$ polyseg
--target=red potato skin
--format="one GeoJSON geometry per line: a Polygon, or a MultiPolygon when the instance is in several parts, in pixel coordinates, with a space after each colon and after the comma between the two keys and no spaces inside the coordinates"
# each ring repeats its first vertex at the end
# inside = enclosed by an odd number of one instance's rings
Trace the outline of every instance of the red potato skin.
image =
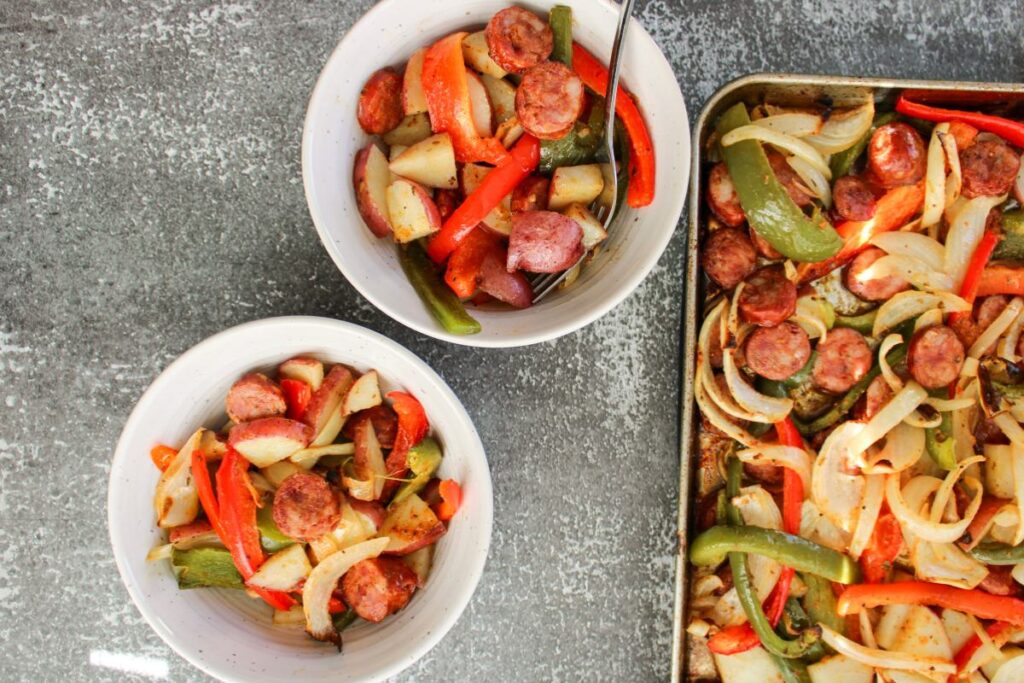
{"type": "Polygon", "coordinates": [[[370,148],[374,144],[371,143],[358,152],[354,160],[353,175],[353,183],[358,211],[369,229],[378,238],[390,236],[392,232],[389,218],[386,212],[386,207],[379,207],[373,203],[372,196],[369,190],[366,169],[370,148]]]}
{"type": "Polygon", "coordinates": [[[379,442],[382,448],[389,449],[393,447],[397,430],[397,416],[392,408],[384,403],[358,412],[348,418],[343,428],[342,433],[347,439],[354,440],[358,426],[364,420],[371,420],[379,442]]]}
{"type": "Polygon", "coordinates": [[[404,118],[404,108],[402,100],[403,86],[403,77],[392,68],[383,68],[372,74],[361,91],[357,107],[357,119],[364,132],[371,135],[382,135],[396,128],[404,118]]]}
{"type": "MultiPolygon", "coordinates": [[[[447,529],[442,521],[437,520],[435,525],[426,530],[420,531],[421,535],[413,540],[409,541],[406,545],[397,550],[385,550],[383,554],[402,556],[410,554],[419,549],[437,542],[446,533],[447,529]]],[[[393,532],[399,531],[399,529],[394,529],[393,532]]]]}
{"type": "Polygon", "coordinates": [[[226,411],[230,419],[237,423],[245,422],[260,418],[284,415],[287,409],[287,405],[282,391],[278,385],[261,373],[250,373],[245,375],[233,384],[229,390],[225,402],[226,411]]]}
{"type": "Polygon", "coordinates": [[[375,475],[369,463],[369,448],[368,443],[371,438],[371,432],[373,432],[372,437],[376,436],[373,425],[372,420],[362,420],[358,425],[355,431],[355,451],[353,459],[353,468],[355,478],[361,481],[372,481],[375,475]]]}
{"type": "MultiPolygon", "coordinates": [[[[403,72],[403,76],[401,98],[403,109],[403,114],[407,111],[412,108],[410,100],[411,98],[410,91],[412,87],[412,82],[416,79],[422,80],[422,72],[415,73],[410,70],[415,66],[413,59],[409,59],[403,72]]],[[[425,53],[426,48],[420,48],[416,53],[425,53]]],[[[422,70],[422,58],[419,63],[422,70]]]]}
{"type": "Polygon", "coordinates": [[[560,62],[544,62],[526,71],[516,92],[515,106],[518,119],[525,131],[542,140],[554,140],[562,138],[570,132],[582,112],[585,100],[583,83],[577,74],[560,62]]]}
{"type": "Polygon", "coordinates": [[[315,430],[325,421],[323,414],[334,396],[339,393],[343,398],[354,381],[354,376],[350,369],[342,365],[334,365],[325,377],[320,389],[313,393],[303,418],[304,422],[315,430]]]}
{"type": "Polygon", "coordinates": [[[733,183],[724,162],[720,162],[712,168],[708,178],[708,186],[706,196],[709,207],[716,217],[729,227],[738,227],[745,222],[745,216],[733,183]]]}
{"type": "Polygon", "coordinates": [[[907,358],[908,368],[913,378],[926,389],[936,389],[947,386],[956,380],[964,364],[966,353],[961,340],[953,329],[944,325],[936,325],[918,330],[911,339],[907,358]]]}
{"type": "Polygon", "coordinates": [[[547,60],[553,49],[553,33],[548,23],[535,14],[522,8],[513,6],[501,10],[492,17],[485,28],[485,37],[491,58],[504,70],[514,73],[520,73],[547,60]]]}
{"type": "Polygon", "coordinates": [[[292,538],[307,541],[316,539],[328,533],[337,526],[341,515],[338,497],[324,478],[310,473],[296,473],[285,479],[275,493],[272,514],[275,523],[282,532],[292,538]]]}
{"type": "Polygon", "coordinates": [[[701,256],[704,271],[712,280],[724,289],[732,289],[742,281],[753,273],[757,265],[757,253],[753,244],[745,232],[737,228],[721,228],[710,233],[701,256]]]}
{"type": "Polygon", "coordinates": [[[169,542],[174,543],[188,539],[198,535],[212,531],[212,526],[208,520],[204,519],[200,519],[190,524],[171,528],[169,532],[169,542]]]}
{"type": "Polygon", "coordinates": [[[925,175],[927,161],[925,144],[920,134],[911,125],[901,122],[887,123],[875,130],[869,142],[867,153],[868,159],[868,169],[881,186],[887,189],[919,182],[925,175]]]}
{"type": "Polygon", "coordinates": [[[302,422],[281,417],[268,417],[237,424],[231,428],[228,439],[228,445],[233,448],[240,443],[256,439],[284,437],[302,443],[304,447],[309,444],[314,435],[310,427],[302,422]]]}
{"type": "Polygon", "coordinates": [[[983,196],[997,196],[1008,193],[1013,188],[1021,163],[1021,157],[1000,139],[989,138],[977,142],[959,154],[963,177],[963,195],[968,198],[983,196]]]}
{"type": "Polygon", "coordinates": [[[386,517],[386,510],[379,502],[371,501],[363,501],[352,498],[348,498],[348,503],[354,511],[369,519],[374,525],[375,529],[379,529],[383,524],[386,517]]]}
{"type": "Polygon", "coordinates": [[[379,622],[407,605],[417,587],[418,578],[415,572],[398,558],[379,557],[361,561],[346,572],[340,583],[344,603],[351,607],[361,618],[371,622],[379,622]]]}

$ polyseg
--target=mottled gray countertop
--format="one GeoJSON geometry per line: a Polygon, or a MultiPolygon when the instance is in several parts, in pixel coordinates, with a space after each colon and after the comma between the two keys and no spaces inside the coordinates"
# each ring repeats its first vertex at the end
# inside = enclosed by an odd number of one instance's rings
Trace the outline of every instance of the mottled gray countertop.
{"type": "MultiPolygon", "coordinates": [[[[495,487],[496,517],[490,559],[475,597],[452,633],[400,680],[663,680],[670,666],[677,443],[678,352],[685,222],[651,275],[633,296],[598,323],[558,341],[518,350],[477,350],[440,343],[412,332],[372,308],[342,279],[321,247],[306,210],[299,165],[300,132],[307,98],[325,57],[370,1],[180,3],[173,0],[2,0],[0,7],[0,508],[0,679],[29,681],[142,680],[103,665],[114,655],[140,656],[171,680],[205,680],[150,631],[123,588],[110,553],[105,520],[106,483],[113,446],[133,404],[153,378],[181,352],[218,330],[244,321],[281,314],[313,314],[353,321],[389,335],[425,359],[445,377],[473,415],[489,455],[495,487]]],[[[749,71],[785,71],[1011,81],[1024,77],[1024,2],[726,1],[651,0],[639,3],[638,16],[672,61],[693,117],[717,86],[749,71]]]]}

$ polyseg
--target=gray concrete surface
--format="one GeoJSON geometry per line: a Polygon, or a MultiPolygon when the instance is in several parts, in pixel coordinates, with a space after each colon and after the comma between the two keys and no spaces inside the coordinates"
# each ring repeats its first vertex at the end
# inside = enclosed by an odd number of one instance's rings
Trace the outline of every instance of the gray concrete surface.
{"type": "MultiPolygon", "coordinates": [[[[473,350],[435,342],[404,328],[369,306],[337,273],[318,242],[303,200],[298,146],[305,103],[321,64],[342,34],[371,4],[369,0],[292,2],[56,1],[4,0],[0,8],[0,497],[0,679],[16,681],[138,680],[101,665],[105,653],[138,655],[167,663],[171,681],[205,680],[151,632],[123,590],[109,551],[105,521],[106,482],[111,451],[132,404],[160,370],[185,349],[218,330],[244,321],[281,314],[316,314],[350,320],[390,335],[442,372],[475,418],[490,457],[496,493],[495,533],[488,567],[470,607],[453,631],[400,681],[641,681],[666,679],[669,667],[677,459],[677,392],[683,225],[652,275],[632,297],[601,321],[560,341],[514,351],[473,350]]],[[[762,70],[1012,81],[1024,76],[1024,4],[1020,0],[937,2],[824,1],[772,2],[650,0],[639,4],[639,18],[671,58],[693,116],[717,86],[743,73],[762,70]]]]}

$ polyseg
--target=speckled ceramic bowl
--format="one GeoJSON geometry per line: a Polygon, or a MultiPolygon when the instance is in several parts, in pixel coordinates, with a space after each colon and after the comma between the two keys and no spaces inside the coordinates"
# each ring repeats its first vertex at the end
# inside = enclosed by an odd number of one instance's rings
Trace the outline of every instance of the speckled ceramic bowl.
{"type": "MultiPolygon", "coordinates": [[[[370,74],[383,66],[403,64],[414,50],[453,31],[483,25],[496,12],[512,3],[504,0],[383,0],[364,16],[341,41],[323,69],[308,105],[302,145],[303,178],[310,212],[324,246],[344,275],[361,294],[386,314],[423,334],[461,344],[490,347],[520,346],[556,338],[591,323],[626,298],[654,267],[674,232],[685,201],[689,175],[690,137],[686,107],[672,68],[652,38],[634,19],[624,53],[622,83],[636,95],[651,134],[657,159],[656,192],[652,206],[622,211],[600,256],[585,269],[575,285],[551,295],[536,306],[523,310],[475,308],[470,311],[483,326],[479,335],[455,336],[442,329],[426,310],[403,275],[392,242],[372,236],[357,211],[352,176],[354,156],[369,140],[357,123],[355,111],[359,93],[370,74]]],[[[532,0],[516,3],[544,15],[553,4],[570,4],[574,14],[574,38],[606,62],[609,56],[617,22],[618,6],[606,0],[532,0]]]]}
{"type": "Polygon", "coordinates": [[[264,682],[297,681],[368,682],[394,675],[426,653],[453,626],[469,601],[483,570],[491,536],[493,498],[484,449],[467,413],[443,380],[412,353],[383,336],[351,324],[320,318],[286,316],[244,324],[211,337],[186,352],[155,380],[135,407],[121,435],[112,464],[108,495],[108,524],[116,563],[131,597],[154,630],[182,656],[208,674],[227,681],[264,682]],[[383,390],[405,389],[420,399],[445,453],[440,476],[459,480],[464,491],[464,503],[437,546],[432,575],[406,608],[379,624],[359,623],[345,631],[343,654],[330,645],[310,640],[299,626],[273,626],[270,608],[238,591],[215,589],[180,591],[167,561],[145,562],[147,551],[164,542],[164,533],[156,526],[152,500],[158,474],[147,453],[157,443],[180,445],[199,426],[219,426],[225,421],[223,401],[230,384],[251,369],[270,370],[283,360],[298,354],[312,355],[324,360],[349,364],[360,370],[378,369],[383,390]]]}

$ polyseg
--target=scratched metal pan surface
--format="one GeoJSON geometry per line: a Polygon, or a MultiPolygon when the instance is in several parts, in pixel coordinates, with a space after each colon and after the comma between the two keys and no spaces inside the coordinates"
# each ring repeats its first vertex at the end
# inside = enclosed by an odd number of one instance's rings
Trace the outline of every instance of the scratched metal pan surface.
{"type": "Polygon", "coordinates": [[[857,105],[870,95],[880,110],[892,110],[898,92],[907,89],[948,91],[950,101],[960,107],[997,103],[1024,104],[1024,85],[1014,84],[909,80],[779,74],[753,74],[728,83],[716,92],[704,106],[693,129],[692,158],[688,221],[688,249],[683,326],[683,369],[680,413],[681,427],[681,449],[678,515],[678,546],[675,591],[672,681],[712,681],[718,678],[709,652],[703,642],[686,633],[689,588],[688,541],[692,533],[692,514],[695,502],[690,495],[699,473],[699,420],[694,395],[695,349],[699,322],[703,313],[705,279],[699,267],[701,251],[700,240],[706,220],[706,207],[703,199],[706,171],[706,145],[719,115],[739,100],[754,105],[765,102],[786,106],[797,106],[823,103],[838,107],[857,105]]]}

